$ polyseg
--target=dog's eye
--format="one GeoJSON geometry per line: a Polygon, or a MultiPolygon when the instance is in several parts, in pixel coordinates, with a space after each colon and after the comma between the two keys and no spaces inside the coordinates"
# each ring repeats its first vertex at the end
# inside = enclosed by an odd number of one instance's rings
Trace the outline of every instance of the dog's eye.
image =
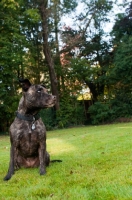
{"type": "Polygon", "coordinates": [[[42,88],[40,88],[36,91],[39,93],[41,92],[42,88]]]}

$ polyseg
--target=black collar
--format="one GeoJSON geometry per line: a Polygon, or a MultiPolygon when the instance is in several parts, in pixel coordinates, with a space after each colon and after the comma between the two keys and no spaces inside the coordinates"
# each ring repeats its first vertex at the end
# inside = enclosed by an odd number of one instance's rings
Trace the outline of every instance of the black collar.
{"type": "Polygon", "coordinates": [[[28,115],[24,114],[26,115],[20,114],[17,110],[16,113],[16,117],[20,119],[33,122],[34,121],[38,120],[40,117],[40,115],[39,114],[33,115],[28,115]]]}

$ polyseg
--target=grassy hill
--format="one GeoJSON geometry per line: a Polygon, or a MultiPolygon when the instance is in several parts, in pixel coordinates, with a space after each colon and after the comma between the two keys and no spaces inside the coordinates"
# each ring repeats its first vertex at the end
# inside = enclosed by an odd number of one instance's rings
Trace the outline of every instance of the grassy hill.
{"type": "Polygon", "coordinates": [[[47,169],[47,174],[44,176],[39,176],[39,169],[21,169],[17,171],[10,181],[4,183],[3,178],[7,172],[9,160],[9,151],[10,145],[8,136],[0,136],[0,200],[38,200],[42,199],[49,200],[98,200],[132,200],[132,123],[124,123],[120,124],[99,126],[91,126],[67,129],[53,131],[47,132],[47,148],[51,156],[51,159],[62,159],[63,163],[52,163],[47,169]]]}

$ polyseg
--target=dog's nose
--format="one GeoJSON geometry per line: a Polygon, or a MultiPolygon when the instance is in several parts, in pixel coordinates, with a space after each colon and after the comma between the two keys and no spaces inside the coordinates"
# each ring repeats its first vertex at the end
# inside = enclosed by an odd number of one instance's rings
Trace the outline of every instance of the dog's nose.
{"type": "Polygon", "coordinates": [[[53,99],[56,100],[56,96],[53,96],[53,99]]]}

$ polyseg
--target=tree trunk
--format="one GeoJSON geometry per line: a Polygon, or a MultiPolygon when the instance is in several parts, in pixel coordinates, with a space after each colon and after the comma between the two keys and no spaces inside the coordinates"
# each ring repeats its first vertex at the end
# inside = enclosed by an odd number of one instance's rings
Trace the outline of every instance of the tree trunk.
{"type": "Polygon", "coordinates": [[[57,111],[59,108],[59,97],[57,84],[57,80],[55,72],[53,59],[51,55],[51,51],[49,46],[48,39],[48,10],[47,6],[48,2],[47,0],[40,0],[40,4],[39,8],[41,16],[42,21],[42,25],[43,41],[43,49],[46,61],[48,66],[50,78],[51,84],[51,88],[52,94],[56,96],[57,97],[57,101],[55,107],[57,111]]]}

